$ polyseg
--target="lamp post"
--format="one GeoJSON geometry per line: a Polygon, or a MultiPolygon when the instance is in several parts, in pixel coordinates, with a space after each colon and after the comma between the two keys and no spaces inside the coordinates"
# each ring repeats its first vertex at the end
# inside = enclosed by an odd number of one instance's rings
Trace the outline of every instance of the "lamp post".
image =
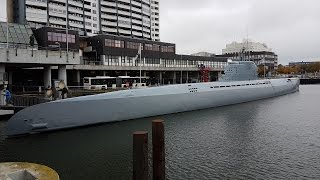
{"type": "Polygon", "coordinates": [[[60,57],[61,59],[61,46],[59,42],[55,42],[55,45],[56,43],[59,47],[60,57]]]}
{"type": "Polygon", "coordinates": [[[69,59],[68,56],[69,58],[68,54],[68,50],[69,46],[68,48],[69,44],[68,40],[69,34],[68,36],[69,21],[69,5],[67,0],[66,3],[66,45],[67,51],[65,52],[67,52],[66,56],[67,60],[66,59],[67,64],[69,61],[68,61],[69,59]]]}
{"type": "Polygon", "coordinates": [[[263,68],[264,66],[264,80],[266,76],[265,71],[265,57],[263,60],[264,64],[263,68]]]}
{"type": "Polygon", "coordinates": [[[142,75],[141,64],[141,57],[142,49],[142,45],[140,42],[139,48],[140,62],[139,60],[140,64],[139,69],[140,73],[139,71],[140,75],[139,74],[140,77],[140,86],[142,84],[142,80],[141,75],[142,75]]]}

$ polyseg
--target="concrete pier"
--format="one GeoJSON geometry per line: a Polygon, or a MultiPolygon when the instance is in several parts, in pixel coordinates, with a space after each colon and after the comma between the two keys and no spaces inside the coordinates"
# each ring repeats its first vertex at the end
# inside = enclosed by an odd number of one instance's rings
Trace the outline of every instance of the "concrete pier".
{"type": "Polygon", "coordinates": [[[0,109],[0,120],[5,120],[5,119],[10,117],[14,114],[14,110],[6,110],[0,109]]]}
{"type": "Polygon", "coordinates": [[[0,179],[7,180],[37,180],[35,179],[44,180],[59,180],[59,176],[57,172],[50,168],[46,166],[32,163],[20,162],[9,162],[5,163],[0,163],[0,179]]]}

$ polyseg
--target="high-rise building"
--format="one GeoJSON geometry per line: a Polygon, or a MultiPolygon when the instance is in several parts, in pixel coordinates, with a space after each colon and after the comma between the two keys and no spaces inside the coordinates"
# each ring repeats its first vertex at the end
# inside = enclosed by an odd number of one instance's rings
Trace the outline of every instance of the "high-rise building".
{"type": "Polygon", "coordinates": [[[151,29],[152,40],[156,41],[160,41],[160,27],[159,20],[160,22],[159,11],[159,0],[151,0],[151,13],[152,11],[151,18],[151,22],[152,22],[151,26],[152,30],[151,29]]]}
{"type": "Polygon", "coordinates": [[[66,28],[79,31],[80,35],[106,34],[127,36],[152,40],[159,40],[159,0],[14,0],[14,18],[16,23],[27,23],[32,27],[36,27],[49,26],[53,27],[66,28]]]}

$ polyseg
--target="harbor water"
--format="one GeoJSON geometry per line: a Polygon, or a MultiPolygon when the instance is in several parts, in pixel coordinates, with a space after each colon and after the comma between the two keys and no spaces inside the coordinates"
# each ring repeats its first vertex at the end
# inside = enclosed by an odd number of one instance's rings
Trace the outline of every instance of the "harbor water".
{"type": "Polygon", "coordinates": [[[299,92],[279,97],[246,103],[222,107],[134,120],[69,130],[34,135],[20,138],[6,139],[3,132],[7,121],[0,121],[0,162],[15,161],[24,161],[47,165],[57,171],[62,179],[74,180],[85,179],[92,180],[99,179],[131,179],[132,171],[132,135],[133,131],[146,130],[151,136],[151,119],[165,119],[166,167],[166,175],[168,180],[188,180],[235,179],[320,179],[320,85],[315,85],[300,86],[299,92]]]}

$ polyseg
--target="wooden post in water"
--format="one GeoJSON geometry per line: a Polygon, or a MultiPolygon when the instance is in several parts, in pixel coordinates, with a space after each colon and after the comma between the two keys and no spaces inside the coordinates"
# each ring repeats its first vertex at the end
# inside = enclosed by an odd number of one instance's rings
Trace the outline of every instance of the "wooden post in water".
{"type": "Polygon", "coordinates": [[[152,135],[153,155],[153,180],[165,180],[165,153],[164,134],[164,121],[162,120],[156,120],[152,121],[152,135]]]}
{"type": "Polygon", "coordinates": [[[133,132],[133,180],[148,180],[148,133],[144,131],[133,132]]]}

